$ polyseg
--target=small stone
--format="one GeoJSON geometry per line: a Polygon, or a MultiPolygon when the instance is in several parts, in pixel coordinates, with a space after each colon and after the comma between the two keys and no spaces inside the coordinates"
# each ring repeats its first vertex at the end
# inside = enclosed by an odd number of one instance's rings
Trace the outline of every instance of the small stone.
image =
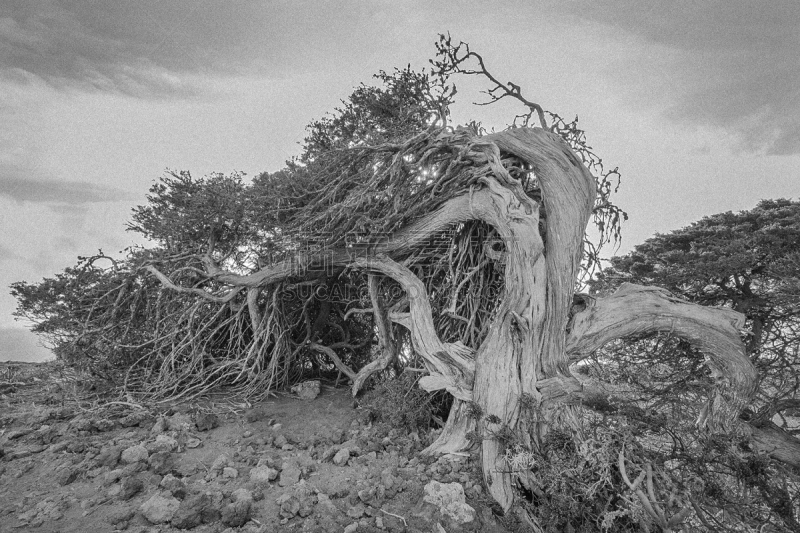
{"type": "Polygon", "coordinates": [[[92,425],[94,429],[95,429],[99,432],[106,432],[110,431],[114,429],[116,425],[112,420],[106,419],[97,419],[92,421],[92,425]]]}
{"type": "Polygon", "coordinates": [[[139,508],[146,519],[153,524],[159,524],[169,522],[174,516],[181,505],[180,501],[173,497],[165,497],[156,493],[139,508]]]}
{"type": "Polygon", "coordinates": [[[357,519],[365,515],[366,507],[362,504],[358,504],[351,507],[347,510],[347,516],[352,518],[357,519]]]}
{"type": "Polygon", "coordinates": [[[346,448],[342,448],[334,455],[333,460],[333,464],[340,466],[344,465],[349,459],[350,455],[350,451],[346,448]]]}
{"type": "Polygon", "coordinates": [[[317,380],[310,380],[291,387],[291,392],[296,393],[301,400],[313,400],[320,394],[321,388],[321,383],[317,380]]]}
{"type": "Polygon", "coordinates": [[[369,504],[375,497],[375,488],[371,489],[363,489],[357,492],[358,498],[364,503],[369,504]]]}
{"type": "Polygon", "coordinates": [[[352,523],[345,527],[345,528],[342,533],[356,533],[358,529],[359,525],[356,521],[355,523],[352,523]]]}
{"type": "Polygon", "coordinates": [[[245,418],[248,423],[253,423],[258,422],[268,417],[268,413],[262,408],[255,408],[257,409],[252,409],[245,413],[245,418]]]}
{"type": "Polygon", "coordinates": [[[169,430],[176,431],[189,431],[195,426],[194,422],[190,416],[185,414],[180,413],[176,413],[167,419],[167,425],[169,430]]]}
{"type": "Polygon", "coordinates": [[[180,504],[171,521],[172,526],[179,529],[191,529],[200,525],[204,520],[204,513],[211,509],[211,497],[206,494],[196,494],[187,498],[180,504]]]}
{"type": "Polygon", "coordinates": [[[111,509],[106,516],[106,520],[110,525],[115,525],[127,522],[133,518],[136,512],[131,508],[125,507],[120,509],[111,509]]]}
{"type": "Polygon", "coordinates": [[[220,454],[215,460],[212,464],[210,470],[211,474],[220,475],[225,467],[234,466],[231,460],[226,454],[220,454]]]}
{"type": "Polygon", "coordinates": [[[128,464],[135,463],[141,461],[145,461],[149,458],[149,453],[145,447],[142,444],[138,445],[132,446],[122,451],[120,458],[123,463],[128,464]]]}
{"type": "Polygon", "coordinates": [[[239,527],[243,525],[249,520],[252,506],[252,499],[244,499],[242,500],[238,500],[223,507],[221,520],[224,525],[231,527],[239,527]]]}
{"type": "Polygon", "coordinates": [[[475,520],[476,513],[474,509],[465,502],[465,497],[463,488],[460,484],[456,483],[443,484],[436,481],[430,481],[424,488],[425,494],[424,501],[438,507],[441,513],[450,517],[458,524],[464,524],[475,520]]]}
{"type": "Polygon", "coordinates": [[[284,462],[280,473],[279,486],[284,487],[296,484],[300,480],[301,470],[296,462],[288,461],[284,462]]]}
{"type": "Polygon", "coordinates": [[[122,500],[129,500],[144,489],[144,481],[138,476],[133,476],[124,479],[119,494],[119,498],[122,500]]]}
{"type": "Polygon", "coordinates": [[[70,484],[76,480],[80,472],[78,468],[66,468],[62,470],[55,476],[57,484],[61,486],[65,486],[70,484]]]}
{"type": "Polygon", "coordinates": [[[247,430],[243,433],[242,437],[244,438],[248,438],[252,436],[253,436],[253,432],[251,430],[247,430]]]}
{"type": "Polygon", "coordinates": [[[123,446],[106,446],[101,449],[99,454],[95,459],[95,463],[99,466],[106,466],[112,468],[116,467],[120,460],[122,451],[126,448],[123,446]]]}
{"type": "Polygon", "coordinates": [[[222,477],[228,479],[234,479],[238,477],[238,470],[232,467],[224,467],[222,473],[222,477]]]}
{"type": "Polygon", "coordinates": [[[210,413],[200,412],[195,415],[195,425],[199,431],[208,431],[212,429],[216,428],[220,426],[220,421],[218,416],[214,413],[210,413]]]}
{"type": "Polygon", "coordinates": [[[278,477],[279,473],[276,469],[271,468],[267,466],[256,466],[249,471],[249,479],[254,483],[261,486],[266,486],[270,481],[274,481],[278,477]]]}
{"type": "Polygon", "coordinates": [[[161,434],[168,430],[168,424],[166,418],[160,416],[156,421],[152,427],[150,431],[151,434],[161,434]]]}
{"type": "Polygon", "coordinates": [[[159,475],[166,475],[174,469],[175,465],[175,460],[174,455],[166,451],[159,451],[150,456],[148,460],[148,467],[154,472],[159,475]]]}
{"type": "Polygon", "coordinates": [[[289,519],[297,515],[300,509],[300,501],[294,494],[284,494],[275,501],[279,506],[279,513],[281,517],[289,519]]]}
{"type": "Polygon", "coordinates": [[[161,434],[156,436],[155,442],[151,446],[152,451],[161,451],[172,452],[178,449],[178,441],[172,437],[168,435],[161,434]]]}
{"type": "Polygon", "coordinates": [[[273,441],[273,445],[277,448],[281,448],[287,444],[288,444],[288,440],[287,439],[283,434],[280,434],[275,437],[273,441]]]}
{"type": "Polygon", "coordinates": [[[185,498],[187,491],[185,482],[183,480],[176,477],[171,474],[168,474],[164,476],[159,484],[159,487],[171,493],[175,497],[179,499],[185,498]]]}

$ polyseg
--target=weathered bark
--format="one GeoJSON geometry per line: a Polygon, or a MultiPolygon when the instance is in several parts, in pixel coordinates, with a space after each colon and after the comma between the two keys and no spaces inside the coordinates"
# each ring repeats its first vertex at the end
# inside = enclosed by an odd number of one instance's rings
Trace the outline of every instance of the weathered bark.
{"type": "Polygon", "coordinates": [[[668,332],[691,343],[706,355],[706,361],[715,382],[715,390],[697,423],[713,431],[726,431],[751,399],[756,385],[756,371],[746,354],[744,346],[739,337],[739,331],[744,325],[744,315],[729,309],[704,307],[678,299],[663,289],[625,283],[612,296],[600,299],[573,317],[567,339],[567,350],[573,363],[592,353],[611,340],[658,331],[668,332]]]}
{"type": "Polygon", "coordinates": [[[750,438],[750,443],[754,451],[764,454],[787,465],[800,469],[800,439],[788,433],[769,420],[757,424],[744,422],[740,420],[738,424],[750,438]]]}
{"type": "Polygon", "coordinates": [[[431,375],[420,380],[420,386],[429,390],[445,389],[457,398],[471,401],[474,369],[474,353],[460,342],[452,343],[442,342],[436,332],[429,298],[423,282],[410,270],[384,255],[373,257],[355,258],[352,264],[358,267],[383,273],[398,282],[406,292],[409,304],[409,314],[407,324],[411,333],[411,338],[414,348],[422,357],[431,375]]]}
{"type": "Polygon", "coordinates": [[[391,324],[385,308],[378,291],[378,277],[369,274],[368,285],[376,331],[378,339],[379,357],[366,365],[360,370],[353,381],[352,394],[355,397],[367,379],[375,373],[385,369],[397,356],[397,346],[392,333],[391,324]]]}
{"type": "Polygon", "coordinates": [[[506,246],[505,292],[491,332],[479,349],[476,361],[475,398],[485,414],[498,416],[500,424],[487,424],[482,447],[483,475],[492,496],[507,511],[513,503],[512,478],[503,462],[505,444],[492,436],[504,426],[516,431],[519,437],[529,443],[529,437],[540,438],[546,432],[547,422],[555,421],[556,413],[551,404],[543,403],[540,415],[544,422],[529,426],[526,419],[518,423],[520,400],[523,392],[541,401],[542,397],[535,385],[540,380],[568,374],[564,335],[567,317],[581,258],[583,237],[596,194],[594,178],[560,137],[540,129],[515,129],[486,137],[488,157],[495,160],[495,175],[504,180],[503,186],[490,187],[498,199],[498,206],[486,220],[498,230],[506,246]],[[530,165],[541,185],[546,216],[545,241],[539,234],[539,208],[499,166],[500,150],[518,157],[530,165]]]}

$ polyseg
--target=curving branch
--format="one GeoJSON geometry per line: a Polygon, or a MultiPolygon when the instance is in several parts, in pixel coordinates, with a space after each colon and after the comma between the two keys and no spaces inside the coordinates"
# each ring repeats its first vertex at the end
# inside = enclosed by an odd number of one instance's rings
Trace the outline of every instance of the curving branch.
{"type": "Polygon", "coordinates": [[[691,343],[705,354],[707,365],[715,382],[715,392],[698,420],[698,425],[713,431],[726,431],[749,402],[755,391],[757,374],[755,368],[747,356],[738,331],[744,326],[744,315],[728,309],[703,307],[677,298],[664,289],[625,283],[611,296],[601,299],[573,316],[567,338],[567,352],[572,362],[576,362],[594,352],[608,342],[620,338],[655,332],[669,332],[691,343]]]}
{"type": "Polygon", "coordinates": [[[370,273],[368,280],[368,286],[372,306],[375,328],[377,334],[380,354],[378,358],[365,365],[358,373],[353,381],[352,394],[354,398],[368,378],[375,373],[385,369],[397,355],[397,346],[392,333],[391,323],[378,291],[378,278],[370,273]]]}
{"type": "Polygon", "coordinates": [[[464,400],[471,400],[474,377],[474,353],[460,342],[448,343],[441,341],[435,329],[430,301],[424,284],[414,273],[385,255],[377,255],[373,257],[357,258],[350,264],[356,267],[379,272],[397,281],[405,290],[409,304],[408,324],[414,349],[422,356],[431,374],[420,379],[420,386],[428,390],[445,389],[457,398],[464,400]]]}
{"type": "Polygon", "coordinates": [[[349,379],[354,381],[356,378],[356,373],[343,362],[332,348],[316,343],[311,343],[309,347],[314,350],[327,355],[332,361],[338,370],[345,374],[349,379]]]}

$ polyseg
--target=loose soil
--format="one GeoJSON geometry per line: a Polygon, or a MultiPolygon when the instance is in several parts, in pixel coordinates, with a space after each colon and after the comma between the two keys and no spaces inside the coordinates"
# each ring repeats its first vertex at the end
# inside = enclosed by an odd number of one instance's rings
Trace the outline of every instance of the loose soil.
{"type": "Polygon", "coordinates": [[[143,405],[88,396],[84,386],[52,364],[0,363],[0,532],[27,531],[50,533],[131,531],[135,533],[184,531],[207,532],[427,532],[484,531],[497,533],[525,530],[513,517],[499,517],[481,484],[474,455],[427,458],[418,453],[437,436],[435,432],[413,432],[368,423],[346,389],[323,384],[319,397],[309,401],[286,393],[255,404],[218,395],[187,403],[143,405]],[[463,488],[470,522],[425,501],[425,487],[435,481],[463,488]]]}

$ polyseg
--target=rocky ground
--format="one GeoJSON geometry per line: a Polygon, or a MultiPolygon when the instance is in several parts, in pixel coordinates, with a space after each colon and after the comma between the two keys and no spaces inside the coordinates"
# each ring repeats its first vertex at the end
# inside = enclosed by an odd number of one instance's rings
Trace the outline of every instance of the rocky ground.
{"type": "Polygon", "coordinates": [[[419,452],[435,435],[369,425],[345,388],[322,386],[318,397],[303,400],[296,394],[281,395],[258,404],[239,403],[221,396],[184,404],[141,405],[100,399],[79,401],[75,383],[59,376],[52,365],[0,365],[0,531],[75,532],[133,531],[138,533],[189,530],[197,532],[440,532],[471,531],[501,532],[523,530],[512,519],[496,517],[477,473],[474,456],[420,457],[419,452]]]}

